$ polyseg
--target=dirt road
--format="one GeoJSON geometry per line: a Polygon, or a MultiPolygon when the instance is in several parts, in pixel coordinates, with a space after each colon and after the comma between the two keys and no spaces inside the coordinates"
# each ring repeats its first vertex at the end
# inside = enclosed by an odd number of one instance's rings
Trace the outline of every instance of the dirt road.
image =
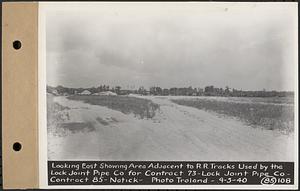
{"type": "Polygon", "coordinates": [[[153,119],[138,119],[131,115],[127,115],[117,111],[100,106],[87,104],[82,102],[69,100],[64,97],[56,97],[54,101],[62,105],[70,108],[68,111],[70,123],[78,122],[92,124],[93,129],[85,132],[80,131],[63,136],[48,134],[48,155],[49,159],[80,159],[111,160],[215,160],[236,160],[293,161],[293,135],[283,135],[276,131],[257,129],[247,126],[235,119],[220,117],[212,113],[194,108],[178,105],[171,102],[168,98],[158,97],[147,97],[160,105],[160,110],[153,119]]]}

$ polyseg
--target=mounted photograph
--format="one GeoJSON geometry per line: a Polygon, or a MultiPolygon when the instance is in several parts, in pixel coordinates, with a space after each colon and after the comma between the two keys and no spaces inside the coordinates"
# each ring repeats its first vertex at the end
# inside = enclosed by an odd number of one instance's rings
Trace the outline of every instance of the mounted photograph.
{"type": "Polygon", "coordinates": [[[271,161],[292,162],[296,161],[297,129],[297,41],[298,28],[295,7],[289,4],[277,5],[250,3],[240,4],[176,3],[72,3],[58,8],[50,3],[44,13],[45,35],[45,78],[44,93],[46,98],[47,160],[153,161],[271,161]]]}

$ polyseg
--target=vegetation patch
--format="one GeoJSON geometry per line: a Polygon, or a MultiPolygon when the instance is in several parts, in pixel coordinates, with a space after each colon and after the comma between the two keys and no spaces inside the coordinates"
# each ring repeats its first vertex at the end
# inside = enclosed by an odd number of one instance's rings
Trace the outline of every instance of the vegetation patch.
{"type": "Polygon", "coordinates": [[[146,99],[133,97],[125,96],[114,96],[98,95],[92,96],[94,95],[76,95],[72,96],[69,96],[68,99],[80,101],[94,105],[98,105],[110,108],[110,109],[117,110],[125,114],[129,114],[132,113],[137,117],[139,117],[143,119],[146,118],[152,118],[155,116],[155,112],[159,109],[159,105],[154,103],[151,101],[146,99]]]}
{"type": "Polygon", "coordinates": [[[175,103],[181,105],[188,106],[209,111],[211,111],[228,116],[235,117],[239,119],[247,124],[251,126],[258,127],[262,127],[269,130],[278,130],[286,134],[294,131],[294,109],[293,105],[264,104],[254,103],[242,103],[219,101],[215,100],[201,99],[180,99],[171,101],[175,103]]]}
{"type": "Polygon", "coordinates": [[[119,121],[115,118],[113,117],[109,118],[112,120],[110,121],[117,122],[119,121]]]}
{"type": "Polygon", "coordinates": [[[101,118],[102,117],[97,117],[96,120],[101,124],[105,126],[109,125],[109,123],[101,118]]]}
{"type": "Polygon", "coordinates": [[[66,123],[62,123],[58,126],[64,130],[71,131],[72,133],[88,131],[94,131],[95,129],[94,125],[92,123],[76,122],[70,122],[66,123]]]}
{"type": "Polygon", "coordinates": [[[47,125],[48,127],[52,126],[56,126],[59,123],[69,120],[69,116],[67,110],[71,109],[67,107],[65,107],[53,101],[54,96],[52,95],[47,95],[47,125]]]}
{"type": "Polygon", "coordinates": [[[76,122],[69,122],[70,118],[69,116],[69,112],[70,108],[66,107],[63,106],[53,101],[54,96],[52,95],[47,95],[47,127],[48,133],[51,133],[52,135],[59,136],[65,136],[69,134],[69,132],[73,133],[85,131],[92,131],[96,129],[92,123],[76,122]]]}

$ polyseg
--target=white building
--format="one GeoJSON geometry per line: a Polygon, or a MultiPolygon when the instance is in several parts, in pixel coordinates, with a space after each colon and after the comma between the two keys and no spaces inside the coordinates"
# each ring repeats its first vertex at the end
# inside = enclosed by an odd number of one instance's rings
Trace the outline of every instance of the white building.
{"type": "Polygon", "coordinates": [[[58,96],[59,94],[57,90],[55,89],[50,93],[53,95],[58,96]]]}
{"type": "Polygon", "coordinates": [[[106,92],[100,92],[99,95],[103,95],[112,96],[116,96],[117,94],[113,92],[109,91],[104,91],[106,92]]]}
{"type": "Polygon", "coordinates": [[[87,90],[82,91],[84,92],[78,93],[81,95],[91,95],[91,92],[87,90]]]}

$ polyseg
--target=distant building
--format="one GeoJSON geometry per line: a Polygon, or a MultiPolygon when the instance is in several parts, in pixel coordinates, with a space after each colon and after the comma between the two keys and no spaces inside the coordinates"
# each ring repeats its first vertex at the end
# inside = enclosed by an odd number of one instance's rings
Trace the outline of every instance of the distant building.
{"type": "Polygon", "coordinates": [[[106,92],[100,92],[97,94],[101,95],[114,96],[118,95],[117,94],[113,92],[109,91],[104,91],[106,92]]]}
{"type": "Polygon", "coordinates": [[[58,91],[55,89],[50,93],[56,96],[59,95],[58,91]]]}
{"type": "Polygon", "coordinates": [[[91,95],[91,92],[87,90],[82,91],[84,92],[78,93],[81,95],[91,95]]]}
{"type": "Polygon", "coordinates": [[[119,93],[119,95],[128,95],[133,92],[130,90],[120,90],[119,93]]]}

